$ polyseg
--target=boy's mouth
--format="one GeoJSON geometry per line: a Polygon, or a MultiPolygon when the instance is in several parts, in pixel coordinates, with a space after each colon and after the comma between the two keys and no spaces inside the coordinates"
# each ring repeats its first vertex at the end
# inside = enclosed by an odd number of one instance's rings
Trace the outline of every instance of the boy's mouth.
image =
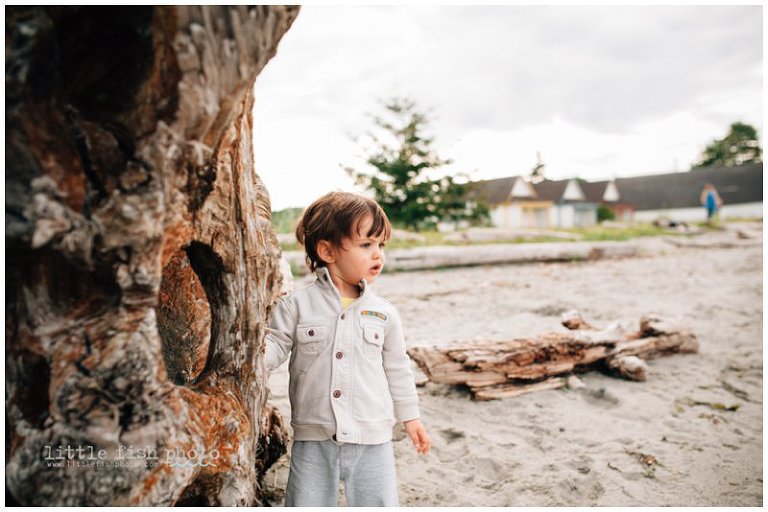
{"type": "Polygon", "coordinates": [[[376,265],[370,268],[370,271],[373,272],[377,273],[381,271],[382,266],[379,264],[380,265],[376,265]]]}

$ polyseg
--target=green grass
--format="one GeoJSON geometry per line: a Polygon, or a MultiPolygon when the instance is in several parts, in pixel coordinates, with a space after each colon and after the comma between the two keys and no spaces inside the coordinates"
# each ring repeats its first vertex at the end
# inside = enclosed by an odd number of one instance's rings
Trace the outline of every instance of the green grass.
{"type": "MultiPolygon", "coordinates": [[[[486,244],[531,243],[541,243],[579,241],[626,241],[636,238],[654,236],[691,236],[691,234],[657,227],[651,224],[637,223],[626,227],[604,227],[599,225],[586,228],[555,229],[551,231],[581,235],[581,240],[570,240],[545,236],[525,239],[521,238],[514,241],[499,241],[453,242],[444,240],[446,235],[437,231],[426,231],[418,233],[427,239],[423,242],[407,240],[391,240],[387,245],[387,249],[404,249],[442,245],[449,246],[481,245],[486,244]]],[[[728,221],[720,221],[710,225],[705,222],[688,223],[705,231],[713,231],[720,230],[722,225],[727,222],[731,222],[730,218],[728,221]]],[[[295,243],[280,245],[284,251],[295,251],[302,250],[301,246],[295,243]]]]}
{"type": "Polygon", "coordinates": [[[760,217],[733,217],[729,218],[725,221],[723,221],[727,223],[738,222],[753,222],[762,223],[763,219],[760,217]]]}
{"type": "Polygon", "coordinates": [[[621,228],[605,227],[599,225],[586,228],[579,228],[563,229],[559,231],[577,234],[581,234],[583,241],[626,241],[635,238],[651,236],[658,236],[674,234],[679,234],[666,229],[661,228],[648,224],[635,224],[630,226],[621,228]]]}

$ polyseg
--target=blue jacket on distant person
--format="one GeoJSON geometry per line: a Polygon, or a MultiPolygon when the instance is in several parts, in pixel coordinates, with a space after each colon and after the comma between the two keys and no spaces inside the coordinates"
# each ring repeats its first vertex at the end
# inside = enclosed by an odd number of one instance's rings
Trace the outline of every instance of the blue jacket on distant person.
{"type": "Polygon", "coordinates": [[[707,219],[710,220],[717,212],[722,205],[722,201],[715,188],[711,183],[707,183],[702,190],[700,198],[701,203],[704,205],[707,211],[707,219]]]}

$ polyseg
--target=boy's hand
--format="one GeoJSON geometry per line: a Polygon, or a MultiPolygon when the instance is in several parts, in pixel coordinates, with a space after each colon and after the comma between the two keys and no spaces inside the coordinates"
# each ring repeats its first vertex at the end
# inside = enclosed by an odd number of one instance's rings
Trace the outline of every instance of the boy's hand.
{"type": "Polygon", "coordinates": [[[431,443],[429,436],[427,433],[425,428],[419,419],[415,419],[404,422],[405,429],[413,444],[416,449],[417,453],[424,454],[428,453],[431,443]]]}

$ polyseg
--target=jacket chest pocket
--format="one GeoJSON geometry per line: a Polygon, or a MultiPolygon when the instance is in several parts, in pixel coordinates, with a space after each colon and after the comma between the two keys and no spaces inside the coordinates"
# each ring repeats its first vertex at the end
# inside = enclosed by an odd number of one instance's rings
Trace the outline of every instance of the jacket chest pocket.
{"type": "Polygon", "coordinates": [[[299,353],[309,355],[316,355],[320,353],[324,347],[328,338],[328,327],[324,325],[308,324],[297,326],[296,336],[299,353]]]}
{"type": "Polygon", "coordinates": [[[384,330],[376,327],[363,327],[363,352],[367,357],[374,358],[381,358],[382,348],[383,350],[384,334],[384,330]]]}

